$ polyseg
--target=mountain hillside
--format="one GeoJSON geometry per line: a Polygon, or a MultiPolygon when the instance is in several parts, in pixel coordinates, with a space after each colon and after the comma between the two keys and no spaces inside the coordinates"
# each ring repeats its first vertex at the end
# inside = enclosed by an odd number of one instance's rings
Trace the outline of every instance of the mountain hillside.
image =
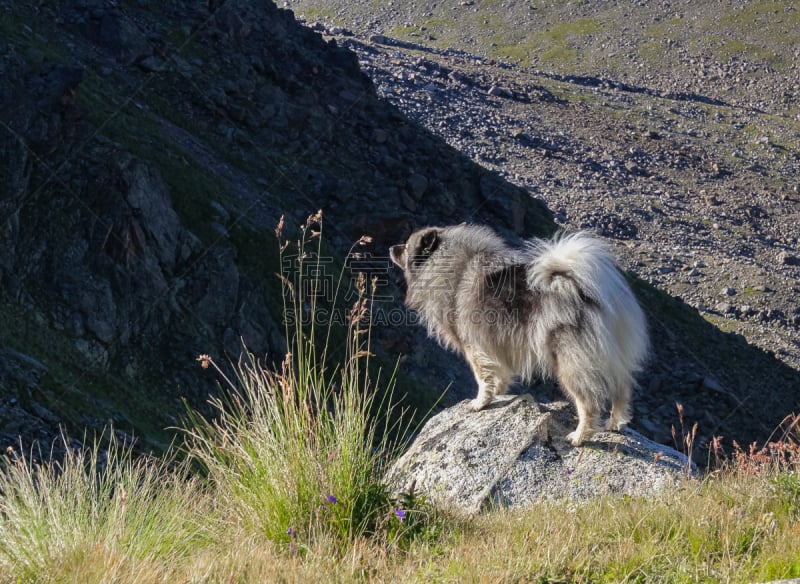
{"type": "Polygon", "coordinates": [[[737,366],[749,361],[744,345],[723,359],[724,345],[711,339],[693,346],[693,331],[675,327],[675,319],[651,314],[659,360],[640,394],[637,420],[669,442],[669,425],[661,422],[675,399],[693,404],[692,415],[705,431],[737,438],[743,428],[738,417],[767,395],[779,410],[796,411],[800,389],[795,372],[800,366],[799,242],[796,228],[800,212],[800,109],[799,57],[794,34],[800,15],[793,2],[749,2],[730,5],[708,2],[629,3],[456,1],[431,3],[351,2],[345,5],[318,0],[298,0],[290,4],[301,18],[355,50],[383,96],[467,155],[542,198],[553,211],[556,221],[568,229],[589,228],[613,240],[628,269],[672,296],[727,336],[760,348],[786,365],[784,381],[776,384],[737,366]],[[730,401],[724,413],[717,390],[730,401]],[[718,414],[736,423],[717,423],[718,414]]]}
{"type": "Polygon", "coordinates": [[[326,41],[270,2],[179,3],[88,1],[84,2],[0,2],[0,166],[4,179],[0,188],[0,274],[2,311],[0,333],[0,437],[5,445],[54,436],[61,422],[77,435],[108,423],[154,441],[167,439],[163,429],[178,424],[184,400],[201,407],[218,382],[194,361],[201,352],[236,361],[244,343],[254,354],[278,360],[283,351],[278,249],[273,231],[283,213],[292,227],[320,208],[325,211],[326,241],[340,266],[344,253],[363,233],[372,235],[378,255],[419,222],[446,222],[464,202],[480,210],[475,217],[518,234],[553,230],[546,208],[524,191],[465,158],[378,98],[353,53],[326,41]]]}
{"type": "MultiPolygon", "coordinates": [[[[765,438],[786,413],[798,409],[797,263],[796,124],[790,105],[773,111],[687,88],[679,94],[645,78],[624,81],[615,70],[544,69],[509,55],[489,55],[438,37],[429,24],[357,27],[359,2],[313,30],[270,2],[20,1],[0,1],[0,356],[0,438],[3,446],[39,439],[49,443],[62,423],[77,437],[109,422],[153,446],[165,443],[188,403],[201,408],[218,381],[194,361],[199,353],[236,360],[244,344],[258,355],[277,361],[284,351],[276,225],[283,213],[291,230],[320,208],[331,269],[357,270],[344,254],[365,233],[374,239],[365,256],[382,284],[384,310],[401,310],[403,287],[387,258],[387,248],[423,224],[489,223],[511,240],[552,233],[558,226],[591,227],[617,242],[650,318],[657,351],[642,384],[634,425],[657,439],[668,442],[677,399],[685,404],[687,418],[700,420],[703,439],[718,434],[744,442],[765,438]]],[[[375,331],[376,352],[389,365],[402,356],[400,373],[411,404],[426,405],[448,387],[447,402],[470,396],[475,388],[464,363],[427,341],[420,327],[385,321],[375,331]]],[[[567,50],[594,46],[591,32],[565,35],[567,50]]],[[[310,26],[323,18],[322,8],[294,2],[291,7],[308,10],[310,26]]],[[[450,10],[481,10],[482,4],[465,2],[450,10]]]]}

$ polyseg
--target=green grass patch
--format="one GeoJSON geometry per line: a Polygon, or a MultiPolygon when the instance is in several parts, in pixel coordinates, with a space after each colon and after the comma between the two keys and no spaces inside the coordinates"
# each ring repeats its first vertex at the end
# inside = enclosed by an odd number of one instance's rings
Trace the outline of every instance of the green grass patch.
{"type": "Polygon", "coordinates": [[[781,30],[793,30],[800,24],[800,12],[798,12],[796,3],[790,0],[757,0],[731,9],[719,19],[720,24],[733,27],[743,31],[751,31],[762,35],[764,26],[781,30]]]}
{"type": "MultiPolygon", "coordinates": [[[[754,582],[800,575],[798,519],[800,515],[800,443],[796,437],[800,418],[786,418],[780,440],[762,449],[737,450],[731,460],[701,480],[690,479],[651,498],[607,497],[585,502],[539,502],[522,511],[495,510],[470,519],[433,506],[411,492],[395,498],[382,476],[403,443],[392,440],[397,422],[391,399],[394,376],[373,374],[369,312],[372,282],[357,280],[358,297],[350,309],[344,347],[338,347],[324,322],[286,318],[285,334],[290,353],[281,366],[267,366],[249,357],[240,363],[232,380],[219,370],[228,392],[214,403],[216,415],[210,418],[190,411],[181,452],[189,457],[135,458],[129,448],[110,439],[92,440],[87,448],[69,451],[63,460],[37,464],[10,450],[0,457],[0,582],[125,582],[395,581],[412,582],[473,581],[478,577],[500,582],[618,582],[623,581],[754,582]]],[[[312,269],[287,272],[279,260],[283,314],[313,312],[321,307],[314,293],[322,255],[317,214],[305,224],[296,252],[312,269]]],[[[671,304],[678,328],[703,323],[685,307],[644,283],[633,281],[637,292],[671,304]]],[[[285,252],[289,249],[280,232],[273,242],[285,252]]],[[[200,356],[201,365],[217,367],[210,357],[200,356]]],[[[343,291],[341,280],[335,284],[335,297],[343,291]]]]}
{"type": "Polygon", "coordinates": [[[422,33],[417,26],[410,24],[403,24],[392,27],[388,32],[388,36],[400,39],[414,39],[412,38],[422,33]]]}
{"type": "Polygon", "coordinates": [[[309,217],[295,246],[282,238],[283,218],[276,231],[280,242],[280,260],[296,251],[291,269],[281,260],[280,273],[287,354],[280,367],[266,367],[251,356],[239,364],[235,381],[228,378],[207,355],[200,358],[204,367],[213,366],[227,383],[228,395],[212,402],[218,413],[212,420],[190,411],[191,428],[187,430],[188,452],[246,530],[294,550],[322,539],[347,542],[367,534],[394,532],[406,511],[395,509],[382,479],[384,463],[391,458],[393,436],[403,437],[402,417],[395,414],[392,403],[393,373],[372,370],[370,307],[375,290],[361,273],[356,283],[357,296],[345,317],[346,334],[343,342],[336,338],[338,324],[334,317],[338,297],[347,290],[343,271],[329,290],[321,241],[322,212],[309,217]]]}
{"type": "Polygon", "coordinates": [[[544,33],[544,38],[555,43],[560,43],[569,42],[570,39],[583,37],[595,34],[601,32],[603,27],[596,19],[590,18],[580,18],[575,20],[566,22],[561,22],[551,27],[548,31],[544,33]]]}
{"type": "Polygon", "coordinates": [[[209,500],[201,496],[200,482],[189,476],[184,465],[176,464],[172,459],[135,458],[129,445],[120,444],[110,431],[107,436],[95,438],[85,448],[73,450],[65,438],[66,454],[61,461],[33,462],[23,454],[8,452],[0,462],[0,580],[7,582],[103,581],[118,572],[131,573],[156,565],[180,564],[190,551],[196,553],[210,541],[202,516],[208,509],[209,500]]]}
{"type": "MultiPolygon", "coordinates": [[[[800,576],[797,463],[750,472],[747,464],[729,466],[700,480],[690,480],[653,498],[609,497],[583,503],[541,502],[519,512],[498,510],[466,520],[420,504],[417,523],[412,525],[409,512],[401,521],[397,510],[412,507],[389,507],[378,532],[341,536],[340,529],[350,524],[343,499],[330,500],[326,491],[318,497],[316,481],[310,493],[311,523],[277,533],[272,541],[254,516],[239,517],[240,490],[225,498],[222,491],[248,474],[220,476],[204,485],[185,471],[185,467],[151,459],[135,461],[124,447],[112,443],[107,452],[94,445],[52,465],[38,465],[6,455],[0,482],[0,581],[140,582],[209,581],[391,581],[416,582],[471,581],[489,578],[498,582],[714,582],[751,583],[800,576]],[[403,529],[416,534],[397,545],[403,529]]],[[[224,463],[232,465],[256,454],[237,450],[242,438],[228,434],[229,443],[218,442],[224,463]]],[[[273,478],[271,466],[248,487],[255,493],[273,478]]],[[[327,456],[304,461],[318,470],[331,466],[327,456]]],[[[279,498],[294,492],[297,479],[294,473],[279,498]]],[[[263,506],[271,509],[280,503],[264,495],[263,506]]],[[[246,435],[252,439],[258,419],[255,415],[246,435]]],[[[262,507],[252,511],[264,516],[268,511],[262,507]]]]}
{"type": "Polygon", "coordinates": [[[493,20],[485,27],[497,29],[493,36],[490,51],[493,56],[519,63],[523,66],[529,66],[536,60],[541,64],[552,66],[570,68],[576,64],[583,48],[576,45],[584,42],[586,38],[597,34],[604,29],[599,21],[588,17],[566,22],[560,22],[544,31],[533,32],[519,39],[514,38],[513,27],[504,23],[498,24],[493,20]]]}
{"type": "Polygon", "coordinates": [[[710,323],[723,332],[728,333],[733,332],[737,330],[737,322],[733,320],[714,314],[704,313],[703,318],[710,323]]]}

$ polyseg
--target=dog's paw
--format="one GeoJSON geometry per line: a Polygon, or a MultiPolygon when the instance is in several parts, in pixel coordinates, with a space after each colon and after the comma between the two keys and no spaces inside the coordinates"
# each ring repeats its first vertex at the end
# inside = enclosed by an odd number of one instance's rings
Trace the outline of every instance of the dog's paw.
{"type": "Polygon", "coordinates": [[[583,442],[585,438],[582,432],[576,430],[566,435],[566,440],[574,446],[580,446],[583,442]]]}
{"type": "Polygon", "coordinates": [[[469,410],[475,412],[483,410],[491,401],[491,399],[487,399],[478,397],[470,401],[469,406],[468,405],[469,410]]]}
{"type": "Polygon", "coordinates": [[[617,421],[609,418],[604,428],[608,431],[617,432],[621,432],[626,426],[628,422],[621,421],[617,421]]]}

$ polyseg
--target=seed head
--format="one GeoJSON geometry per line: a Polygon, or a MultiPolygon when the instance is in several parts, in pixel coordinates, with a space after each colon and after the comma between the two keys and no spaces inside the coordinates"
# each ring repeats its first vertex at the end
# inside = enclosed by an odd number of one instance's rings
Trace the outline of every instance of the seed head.
{"type": "Polygon", "coordinates": [[[277,238],[280,238],[285,224],[285,216],[282,214],[280,218],[277,226],[275,229],[275,234],[277,238]]]}
{"type": "Polygon", "coordinates": [[[207,369],[212,362],[212,358],[209,355],[205,354],[200,354],[196,359],[196,361],[200,362],[201,368],[206,369],[207,369]]]}
{"type": "Polygon", "coordinates": [[[323,213],[321,209],[314,214],[308,216],[305,227],[309,227],[314,224],[320,224],[322,221],[322,217],[323,213]]]}

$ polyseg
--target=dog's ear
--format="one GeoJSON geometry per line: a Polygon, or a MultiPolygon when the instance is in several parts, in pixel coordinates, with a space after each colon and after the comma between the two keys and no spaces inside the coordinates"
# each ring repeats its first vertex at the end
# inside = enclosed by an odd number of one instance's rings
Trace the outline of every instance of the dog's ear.
{"type": "Polygon", "coordinates": [[[399,245],[395,245],[390,248],[390,258],[396,265],[405,270],[407,266],[407,247],[404,243],[399,245]]]}
{"type": "Polygon", "coordinates": [[[422,234],[418,251],[418,255],[427,258],[439,247],[440,241],[440,235],[439,230],[434,228],[429,230],[422,234]]]}

